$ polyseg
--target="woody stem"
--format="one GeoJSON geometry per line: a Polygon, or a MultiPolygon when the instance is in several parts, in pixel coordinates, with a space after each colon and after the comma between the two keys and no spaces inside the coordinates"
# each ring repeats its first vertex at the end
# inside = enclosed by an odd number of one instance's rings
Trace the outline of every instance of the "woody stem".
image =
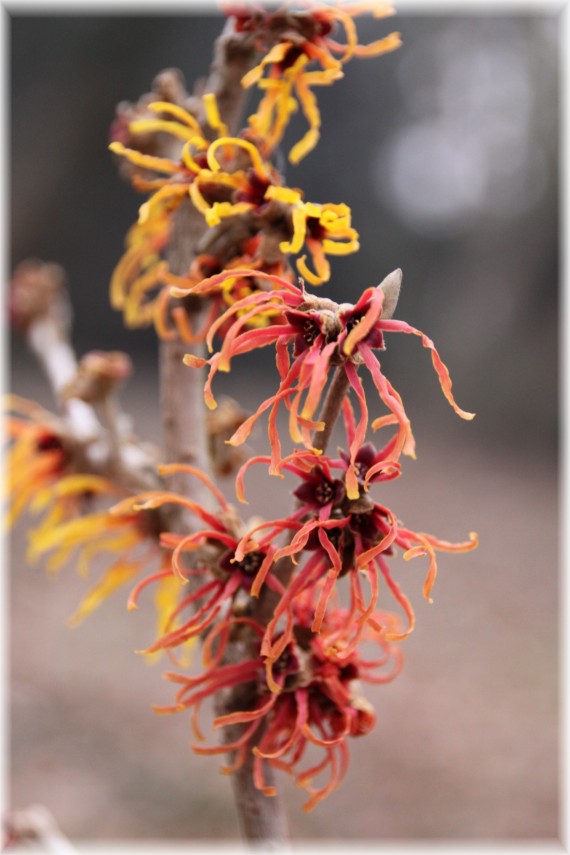
{"type": "Polygon", "coordinates": [[[324,422],[324,430],[317,432],[313,444],[314,448],[324,453],[327,447],[336,422],[341,411],[343,400],[349,388],[349,381],[348,376],[343,365],[340,365],[337,369],[328,391],[320,417],[320,421],[324,422]]]}
{"type": "MultiPolygon", "coordinates": [[[[203,356],[203,345],[186,345],[179,341],[161,342],[161,385],[165,451],[168,461],[189,462],[206,473],[210,468],[203,394],[204,379],[202,370],[186,368],[181,360],[185,352],[203,356]]],[[[288,837],[286,818],[279,797],[268,798],[254,786],[253,757],[251,753],[243,766],[235,771],[231,776],[237,812],[243,836],[248,841],[274,846],[286,844],[288,837]]],[[[232,22],[228,21],[222,34],[216,43],[214,60],[203,91],[215,93],[222,118],[233,131],[238,123],[245,95],[240,81],[252,64],[255,55],[248,43],[242,43],[240,34],[235,34],[232,22]]],[[[203,218],[185,201],[176,212],[173,239],[166,258],[173,273],[185,275],[196,253],[199,242],[204,233],[203,218]]],[[[199,481],[181,475],[176,489],[207,507],[211,500],[199,481]]],[[[226,729],[225,739],[231,743],[241,732],[240,726],[226,729]]],[[[216,704],[218,715],[228,711],[225,696],[219,696],[216,704]]],[[[192,529],[193,520],[185,519],[178,531],[192,529]]],[[[243,652],[238,644],[230,656],[236,662],[243,652]]],[[[272,784],[272,769],[265,775],[267,784],[272,784]]]]}
{"type": "MultiPolygon", "coordinates": [[[[324,453],[326,449],[342,407],[342,403],[349,387],[349,380],[343,365],[339,365],[336,370],[323,405],[319,420],[324,422],[324,430],[317,432],[313,446],[324,453]]],[[[278,601],[278,595],[266,586],[262,590],[253,617],[261,626],[266,626],[273,614],[274,609],[278,601]]],[[[294,567],[290,558],[283,558],[276,564],[273,573],[286,588],[289,583],[294,567]]]]}

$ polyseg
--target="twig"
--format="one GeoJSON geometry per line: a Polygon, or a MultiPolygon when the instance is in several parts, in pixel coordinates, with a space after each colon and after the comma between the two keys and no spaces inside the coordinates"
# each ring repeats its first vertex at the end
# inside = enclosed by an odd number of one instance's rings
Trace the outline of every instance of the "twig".
{"type": "MultiPolygon", "coordinates": [[[[201,369],[188,369],[183,362],[184,353],[204,356],[204,345],[187,345],[179,340],[159,342],[161,411],[163,423],[163,445],[165,462],[188,463],[208,473],[210,469],[207,438],[206,415],[203,399],[204,373],[201,369]]],[[[173,239],[166,258],[173,273],[183,274],[187,272],[194,257],[196,244],[204,231],[203,218],[191,205],[189,201],[185,201],[175,213],[173,239]]],[[[172,478],[171,484],[177,491],[208,508],[211,501],[209,493],[200,481],[183,472],[172,478]]],[[[177,508],[177,530],[189,532],[195,528],[195,523],[191,515],[177,508]]],[[[191,314],[197,323],[199,310],[191,314]]]]}
{"type": "Polygon", "coordinates": [[[63,834],[59,828],[52,814],[42,805],[37,804],[22,810],[9,812],[4,821],[6,836],[3,848],[7,850],[13,848],[27,848],[26,843],[30,843],[35,850],[39,843],[42,852],[58,855],[71,855],[77,851],[63,834]]]}
{"type": "MultiPolygon", "coordinates": [[[[188,370],[181,361],[185,353],[204,356],[204,344],[187,345],[175,340],[160,343],[160,381],[164,455],[167,462],[190,463],[206,474],[211,468],[208,450],[206,415],[203,400],[204,372],[199,369],[188,370]]],[[[246,96],[240,81],[251,66],[254,55],[248,37],[235,33],[232,19],[228,19],[214,49],[214,56],[209,76],[200,88],[205,92],[215,94],[221,116],[231,130],[237,127],[246,96]]],[[[197,253],[197,246],[207,229],[201,216],[187,199],[174,214],[173,235],[167,253],[167,260],[172,273],[185,275],[197,253]]],[[[207,507],[211,502],[211,496],[201,482],[181,473],[172,480],[173,488],[207,507]]],[[[195,526],[193,519],[180,510],[178,518],[181,528],[191,532],[195,526]]],[[[201,307],[189,309],[190,322],[199,323],[201,307]]]]}
{"type": "Polygon", "coordinates": [[[77,372],[77,359],[68,337],[67,323],[61,322],[61,315],[67,315],[68,302],[61,292],[54,312],[35,318],[28,327],[26,337],[28,345],[42,366],[55,395],[68,420],[73,426],[75,437],[86,442],[95,440],[101,434],[101,426],[92,407],[76,399],[63,400],[61,394],[65,386],[72,381],[77,372]]]}
{"type": "Polygon", "coordinates": [[[70,338],[72,313],[63,270],[59,266],[34,260],[22,263],[16,270],[11,284],[11,307],[14,321],[24,334],[27,344],[35,355],[49,382],[61,414],[60,420],[66,436],[73,448],[79,466],[91,472],[105,476],[132,492],[153,489],[159,486],[154,455],[133,438],[121,435],[118,417],[112,425],[102,424],[92,404],[67,392],[79,378],[79,366],[70,338]]]}
{"type": "MultiPolygon", "coordinates": [[[[250,752],[243,766],[232,774],[232,786],[242,834],[247,841],[258,843],[263,843],[265,848],[272,849],[282,848],[289,840],[288,828],[279,797],[268,797],[261,794],[253,785],[253,765],[254,755],[250,752]]],[[[273,784],[272,770],[265,770],[265,782],[268,786],[273,784]]],[[[229,740],[230,734],[225,737],[229,740]]]]}
{"type": "Polygon", "coordinates": [[[349,380],[343,364],[337,367],[333,380],[329,387],[322,411],[319,418],[324,424],[324,429],[316,433],[313,443],[314,448],[324,453],[327,447],[335,425],[341,410],[343,400],[349,388],[349,380]]]}

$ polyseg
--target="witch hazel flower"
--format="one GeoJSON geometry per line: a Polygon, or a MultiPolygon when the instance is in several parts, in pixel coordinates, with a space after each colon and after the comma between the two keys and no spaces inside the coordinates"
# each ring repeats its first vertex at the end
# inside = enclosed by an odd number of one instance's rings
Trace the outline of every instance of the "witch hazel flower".
{"type": "Polygon", "coordinates": [[[8,395],[5,400],[5,410],[13,413],[6,419],[5,428],[9,449],[6,455],[6,476],[9,499],[9,507],[4,521],[7,527],[12,526],[31,505],[36,494],[44,488],[57,482],[58,478],[71,471],[71,442],[64,425],[60,419],[34,402],[15,395],[8,395]]]}
{"type": "MultiPolygon", "coordinates": [[[[424,596],[429,600],[437,572],[436,551],[465,552],[477,547],[477,537],[473,532],[466,542],[453,543],[404,527],[389,508],[372,500],[368,493],[371,484],[390,481],[400,476],[400,465],[386,456],[386,449],[378,452],[370,442],[359,449],[356,459],[360,495],[355,499],[349,497],[347,486],[350,456],[342,450],[338,459],[299,450],[283,460],[279,469],[293,473],[302,483],[292,492],[297,500],[297,508],[290,518],[296,522],[296,530],[289,542],[274,553],[275,563],[287,558],[295,563],[295,571],[265,630],[261,650],[266,659],[268,683],[275,689],[271,670],[294,632],[294,604],[299,596],[314,595],[311,631],[320,632],[339,578],[348,576],[351,607],[346,611],[348,623],[345,629],[350,639],[347,650],[354,649],[377,606],[381,578],[407,618],[408,628],[388,637],[394,641],[402,641],[414,629],[415,617],[410,601],[395,579],[387,559],[399,548],[405,561],[427,555],[429,562],[423,587],[424,596]],[[362,584],[363,575],[371,592],[367,603],[362,584]]],[[[245,501],[244,477],[251,465],[269,462],[268,456],[251,458],[240,470],[236,480],[238,499],[245,501]]],[[[260,582],[255,579],[251,594],[258,596],[260,582]]],[[[347,405],[345,412],[349,426],[351,411],[347,405]]]]}
{"type": "Polygon", "coordinates": [[[359,45],[354,18],[371,11],[377,19],[394,14],[392,4],[364,3],[325,5],[303,4],[305,8],[295,9],[285,6],[270,10],[257,3],[228,3],[225,14],[233,16],[237,33],[251,33],[257,50],[263,57],[260,63],[248,72],[241,81],[245,88],[256,86],[264,93],[256,113],[249,120],[251,128],[264,140],[264,145],[269,152],[281,141],[290,119],[300,106],[310,128],[289,152],[289,160],[296,164],[315,147],[319,139],[321,119],[313,87],[328,85],[343,77],[343,65],[353,57],[377,56],[396,49],[401,45],[400,35],[395,32],[368,45],[359,45]],[[340,30],[342,41],[337,41],[335,30],[340,30]]]}
{"type": "MultiPolygon", "coordinates": [[[[310,612],[303,596],[295,603],[295,635],[284,648],[274,667],[275,681],[279,691],[271,691],[265,682],[262,660],[258,654],[263,628],[247,618],[234,618],[230,623],[214,628],[206,638],[204,650],[205,671],[195,678],[171,672],[164,677],[180,686],[173,706],[155,707],[155,711],[165,714],[192,709],[191,724],[196,741],[191,746],[196,753],[206,755],[234,752],[233,761],[221,770],[229,775],[243,766],[249,754],[253,754],[254,786],[268,796],[276,795],[275,788],[265,783],[264,769],[267,765],[292,775],[297,785],[310,793],[303,810],[309,811],[339,785],[347,770],[349,758],[347,739],[369,733],[375,725],[375,712],[362,694],[361,683],[386,684],[396,677],[402,665],[402,653],[379,632],[369,628],[366,639],[379,647],[379,658],[369,660],[355,650],[340,660],[338,653],[344,649],[343,634],[347,621],[343,609],[332,610],[321,635],[313,635],[309,628],[310,612]],[[240,725],[242,729],[239,737],[220,746],[203,746],[204,737],[199,724],[200,707],[204,700],[219,692],[246,686],[242,697],[249,700],[247,707],[216,717],[213,724],[218,729],[240,725]],[[222,663],[229,634],[248,624],[257,640],[257,654],[236,664],[222,663]],[[316,746],[324,756],[317,764],[299,768],[310,746],[316,746]],[[313,784],[323,772],[329,779],[320,787],[313,784]]],[[[376,624],[397,627],[397,617],[378,612],[376,624]]]]}
{"type": "Polygon", "coordinates": [[[355,467],[357,454],[364,441],[368,424],[368,405],[358,369],[362,364],[368,369],[381,399],[390,413],[374,421],[371,427],[376,428],[395,422],[399,428],[392,454],[394,460],[402,453],[414,456],[415,446],[410,424],[399,395],[384,375],[374,351],[384,349],[384,332],[411,333],[420,337],[424,347],[428,349],[444,395],[456,413],[464,419],[472,419],[474,415],[461,409],[456,403],[451,390],[451,378],[431,339],[405,322],[392,320],[383,313],[384,295],[399,290],[401,271],[392,272],[378,287],[366,289],[356,304],[339,304],[307,293],[303,284],[299,287],[277,277],[246,270],[225,271],[190,289],[173,289],[174,295],[206,294],[233,276],[256,276],[272,281],[275,290],[250,295],[230,307],[210,329],[207,340],[210,351],[218,328],[226,324],[227,331],[219,350],[207,360],[190,354],[184,357],[187,365],[195,367],[210,366],[204,394],[207,406],[214,410],[216,403],[212,390],[212,380],[218,371],[229,372],[234,356],[274,344],[280,381],[279,390],[263,402],[228,442],[238,445],[246,440],[258,418],[269,409],[269,437],[272,449],[271,473],[276,475],[281,457],[281,447],[276,425],[279,406],[283,401],[289,412],[289,434],[294,443],[314,448],[313,432],[323,430],[324,424],[315,419],[332,367],[345,371],[348,387],[355,393],[360,409],[360,416],[354,428],[349,450],[350,462],[347,472],[348,498],[358,498],[359,492],[355,467]],[[280,311],[282,315],[269,326],[253,330],[246,327],[253,319],[280,311]]]}
{"type": "MultiPolygon", "coordinates": [[[[140,209],[138,221],[127,236],[127,249],[114,272],[111,283],[111,300],[114,307],[123,310],[127,326],[144,326],[153,321],[161,338],[172,338],[173,332],[168,330],[169,284],[187,288],[198,284],[207,264],[219,265],[218,269],[240,265],[286,276],[289,269],[287,255],[299,255],[297,269],[314,285],[330,279],[329,255],[344,255],[358,250],[358,234],[352,226],[350,209],[344,204],[319,204],[305,201],[301,191],[283,186],[282,178],[273,165],[260,154],[257,138],[230,137],[219,116],[214,96],[209,93],[203,99],[210,126],[219,134],[212,142],[205,137],[196,118],[181,106],[164,102],[151,102],[147,108],[170,117],[134,121],[129,126],[131,136],[151,131],[172,136],[181,143],[181,155],[175,159],[142,153],[116,140],[109,147],[114,153],[126,159],[136,170],[131,179],[135,188],[153,193],[140,209]],[[165,256],[172,237],[172,219],[183,200],[188,198],[203,216],[209,229],[207,240],[211,252],[202,252],[184,277],[170,271],[165,256]],[[312,270],[307,263],[307,254],[311,258],[312,270]]],[[[184,311],[172,311],[176,330],[186,341],[201,340],[203,332],[194,333],[184,321],[184,311]]],[[[206,329],[214,316],[211,311],[202,329],[206,329]]]]}
{"type": "Polygon", "coordinates": [[[86,510],[94,504],[115,499],[125,492],[108,479],[88,473],[73,473],[61,477],[53,484],[45,486],[36,493],[28,508],[32,514],[43,515],[39,524],[30,530],[27,559],[31,565],[41,558],[46,558],[46,569],[53,575],[72,558],[81,577],[89,578],[92,563],[102,555],[111,556],[110,561],[95,584],[84,596],[68,622],[72,626],[77,624],[119,588],[130,582],[148,565],[159,558],[153,519],[149,516],[130,512],[112,513],[109,508],[86,510]]]}
{"type": "MultiPolygon", "coordinates": [[[[283,255],[266,260],[260,252],[260,235],[247,239],[237,245],[238,255],[230,255],[230,259],[224,263],[215,255],[204,253],[196,257],[185,276],[178,276],[163,267],[160,273],[161,290],[156,299],[153,315],[156,331],[162,340],[180,340],[186,344],[203,343],[211,327],[227,309],[243,298],[260,290],[266,290],[267,283],[252,277],[237,277],[227,280],[215,291],[210,292],[206,301],[206,310],[197,328],[193,327],[184,301],[172,301],[169,286],[188,289],[199,286],[202,281],[224,270],[240,269],[245,267],[292,280],[293,275],[283,255]]],[[[257,317],[250,326],[266,326],[272,323],[272,316],[269,312],[265,317],[257,317]]],[[[218,334],[223,337],[225,330],[221,328],[218,334]]]]}
{"type": "Polygon", "coordinates": [[[206,153],[206,164],[196,177],[190,188],[190,196],[195,206],[204,216],[208,227],[218,226],[229,217],[244,216],[252,234],[283,229],[283,237],[278,247],[283,254],[298,255],[305,243],[318,272],[312,274],[305,262],[305,255],[298,260],[297,267],[302,275],[308,274],[316,285],[329,278],[330,271],[325,254],[346,254],[358,250],[358,235],[351,225],[350,209],[344,204],[321,204],[305,202],[301,191],[284,186],[280,175],[272,164],[261,156],[256,139],[250,140],[239,137],[223,137],[212,143],[206,153]]]}
{"type": "MultiPolygon", "coordinates": [[[[164,285],[162,275],[166,265],[163,255],[172,238],[172,216],[189,193],[189,188],[205,163],[202,153],[208,147],[209,143],[196,117],[181,105],[156,99],[145,105],[144,116],[112,129],[113,139],[109,146],[110,150],[125,161],[130,168],[129,175],[133,188],[151,193],[150,199],[141,206],[137,223],[131,227],[126,239],[126,251],[116,267],[111,280],[111,303],[114,308],[123,310],[126,323],[131,328],[146,325],[152,321],[164,285]],[[143,151],[134,146],[137,140],[144,140],[149,134],[155,136],[159,134],[173,143],[171,156],[161,156],[143,151]]],[[[203,100],[207,120],[212,130],[223,134],[227,130],[220,120],[214,96],[206,96],[203,100]]]]}
{"type": "Polygon", "coordinates": [[[128,603],[129,609],[137,608],[140,595],[145,588],[169,579],[178,583],[178,591],[160,637],[144,652],[152,654],[162,650],[172,650],[201,635],[216,622],[230,619],[234,610],[248,602],[254,582],[267,585],[281,596],[284,588],[271,572],[277,547],[274,542],[284,531],[300,527],[295,519],[276,520],[256,526],[254,521],[248,525],[242,522],[222,494],[206,475],[194,467],[181,464],[170,464],[159,467],[159,474],[166,477],[183,472],[198,478],[206,485],[216,500],[218,507],[216,513],[205,510],[202,506],[178,493],[164,490],[152,491],[129,497],[114,506],[110,513],[118,515],[151,511],[170,505],[178,505],[195,517],[198,524],[197,530],[183,535],[172,532],[160,533],[160,546],[170,557],[164,561],[160,570],[140,580],[132,591],[128,603]],[[261,538],[251,536],[262,527],[268,530],[261,538]],[[192,582],[191,589],[186,588],[188,582],[192,582]]]}
{"type": "Polygon", "coordinates": [[[171,239],[172,229],[172,214],[178,205],[170,199],[163,199],[160,203],[155,205],[150,215],[142,222],[138,222],[131,227],[125,239],[126,250],[116,266],[111,278],[110,291],[110,300],[113,308],[122,311],[125,324],[130,329],[147,326],[155,320],[167,296],[162,278],[165,265],[163,254],[171,239]]]}

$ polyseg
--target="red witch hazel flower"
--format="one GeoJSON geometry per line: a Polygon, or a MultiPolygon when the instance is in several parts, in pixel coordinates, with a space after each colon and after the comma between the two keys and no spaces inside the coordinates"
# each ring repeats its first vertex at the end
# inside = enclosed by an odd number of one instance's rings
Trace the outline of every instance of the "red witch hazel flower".
{"type": "MultiPolygon", "coordinates": [[[[294,605],[299,595],[315,597],[311,630],[317,633],[321,631],[329,603],[339,577],[348,576],[350,585],[350,608],[346,611],[345,656],[357,646],[367,624],[372,621],[379,595],[379,578],[383,578],[389,591],[403,610],[408,620],[408,629],[386,636],[392,641],[401,641],[414,629],[415,617],[410,602],[394,578],[386,559],[397,548],[402,549],[404,560],[427,555],[429,563],[423,589],[424,596],[429,600],[437,572],[436,551],[465,552],[477,547],[477,538],[473,532],[467,542],[452,543],[403,527],[390,509],[373,501],[367,493],[370,483],[390,481],[400,475],[400,465],[385,455],[391,444],[379,452],[369,443],[361,447],[356,457],[359,491],[357,499],[349,498],[346,482],[350,464],[350,456],[344,451],[338,460],[304,451],[298,451],[283,460],[280,468],[294,473],[303,483],[293,491],[300,507],[290,517],[297,530],[288,544],[275,551],[274,562],[289,557],[299,566],[276,607],[264,633],[261,650],[267,661],[267,680],[273,691],[278,690],[271,670],[294,633],[294,605]],[[361,579],[363,573],[368,580],[370,599],[366,605],[361,579]],[[309,554],[302,562],[298,559],[304,552],[309,554]]],[[[244,474],[253,463],[269,462],[269,457],[255,457],[244,464],[237,477],[238,496],[244,500],[244,474]]],[[[352,414],[348,405],[344,409],[349,430],[352,414]]],[[[257,578],[251,588],[255,595],[259,588],[257,578]]]]}
{"type": "Polygon", "coordinates": [[[373,429],[396,422],[399,434],[391,452],[394,460],[403,452],[414,457],[414,442],[409,421],[399,395],[383,374],[374,350],[384,349],[384,332],[406,332],[420,336],[424,347],[431,351],[433,363],[444,395],[456,413],[466,420],[474,416],[458,407],[451,391],[451,379],[430,338],[404,322],[392,320],[383,315],[384,293],[400,287],[401,271],[392,272],[377,288],[368,288],[355,305],[335,303],[329,299],[316,297],[282,279],[255,271],[235,270],[213,276],[191,289],[172,289],[175,296],[185,296],[191,293],[203,295],[215,290],[225,281],[235,276],[255,276],[271,281],[275,287],[272,291],[253,294],[235,303],[211,327],[207,340],[211,350],[217,329],[231,322],[219,351],[207,360],[191,355],[185,357],[186,364],[197,367],[209,364],[210,370],[205,389],[205,402],[212,410],[217,406],[210,387],[217,371],[230,371],[232,357],[269,345],[275,345],[281,382],[278,391],[263,402],[252,416],[246,420],[230,440],[230,444],[239,445],[247,439],[257,419],[269,408],[269,433],[272,449],[271,473],[276,475],[282,454],[276,426],[278,408],[283,401],[289,412],[289,431],[292,441],[313,449],[312,432],[322,430],[325,426],[314,418],[329,378],[329,368],[337,366],[343,369],[360,406],[360,416],[350,443],[350,464],[347,471],[347,493],[349,498],[357,498],[359,493],[355,468],[356,455],[363,444],[368,423],[368,410],[363,386],[356,370],[363,364],[368,368],[381,399],[391,412],[373,422],[373,429]],[[271,326],[253,330],[246,328],[251,319],[281,310],[280,322],[274,321],[271,326]]]}
{"type": "MultiPolygon", "coordinates": [[[[228,637],[247,624],[260,639],[264,629],[247,618],[237,618],[210,631],[204,647],[204,663],[206,670],[198,677],[189,677],[176,673],[165,674],[166,678],[180,685],[174,706],[154,708],[160,713],[171,713],[193,708],[192,727],[197,742],[192,746],[196,753],[213,755],[233,751],[235,755],[232,763],[221,770],[226,774],[234,772],[242,766],[251,751],[254,756],[254,785],[267,796],[275,796],[275,788],[265,785],[264,764],[294,775],[296,784],[311,794],[303,809],[309,811],[339,785],[348,767],[347,739],[369,733],[375,725],[375,715],[371,706],[361,694],[360,683],[365,682],[383,684],[393,679],[401,669],[402,653],[379,632],[369,628],[367,639],[380,647],[380,658],[368,660],[354,650],[348,656],[338,657],[344,646],[343,635],[347,620],[343,609],[332,610],[320,635],[310,632],[310,607],[303,596],[295,602],[295,635],[284,648],[274,668],[278,692],[270,692],[265,684],[262,660],[258,654],[238,664],[222,664],[228,637]],[[221,690],[244,686],[249,689],[243,696],[251,703],[245,708],[217,717],[214,721],[214,728],[243,725],[243,730],[237,739],[221,746],[205,747],[198,720],[201,702],[221,690]],[[325,757],[316,764],[302,769],[298,768],[311,745],[321,749],[325,757]],[[324,786],[315,787],[313,782],[322,772],[329,775],[324,786]]],[[[393,615],[377,613],[376,624],[397,629],[397,618],[393,615]]]]}
{"type": "Polygon", "coordinates": [[[167,532],[160,535],[161,546],[172,553],[170,560],[166,561],[160,571],[141,580],[132,591],[129,600],[129,609],[137,608],[139,595],[149,585],[166,580],[177,581],[178,589],[161,635],[145,652],[154,653],[160,650],[172,650],[199,636],[216,621],[230,620],[231,609],[250,596],[254,580],[259,585],[264,582],[282,596],[283,587],[270,571],[273,564],[276,548],[273,542],[285,530],[299,527],[294,520],[285,519],[263,524],[269,531],[264,537],[254,540],[246,533],[247,529],[220,492],[205,475],[193,467],[180,464],[171,464],[159,467],[160,474],[166,476],[183,471],[200,479],[212,493],[218,504],[218,512],[210,513],[195,502],[177,493],[166,491],[153,491],[133,496],[114,506],[110,513],[118,515],[153,510],[168,504],[176,504],[191,512],[204,527],[190,534],[183,535],[167,532]],[[188,620],[180,619],[184,611],[196,608],[188,620]],[[191,581],[191,591],[184,586],[191,581]]]}

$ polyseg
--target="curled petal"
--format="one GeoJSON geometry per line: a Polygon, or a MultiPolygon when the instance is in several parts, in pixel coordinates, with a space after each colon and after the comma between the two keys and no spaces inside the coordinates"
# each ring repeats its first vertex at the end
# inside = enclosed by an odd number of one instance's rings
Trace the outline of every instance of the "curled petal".
{"type": "Polygon", "coordinates": [[[413,630],[415,625],[415,615],[411,604],[399,586],[392,578],[386,561],[380,556],[377,557],[378,564],[391,592],[404,611],[408,619],[408,629],[402,632],[393,630],[387,631],[385,637],[387,641],[401,641],[408,637],[413,630]]]}
{"type": "Polygon", "coordinates": [[[469,420],[473,419],[475,414],[464,411],[457,405],[451,391],[452,383],[448,369],[442,361],[438,353],[432,340],[423,333],[403,321],[389,320],[381,321],[379,323],[380,328],[388,332],[401,332],[413,334],[420,337],[423,346],[431,351],[433,366],[438,376],[441,388],[445,397],[457,415],[464,419],[469,420]]]}

